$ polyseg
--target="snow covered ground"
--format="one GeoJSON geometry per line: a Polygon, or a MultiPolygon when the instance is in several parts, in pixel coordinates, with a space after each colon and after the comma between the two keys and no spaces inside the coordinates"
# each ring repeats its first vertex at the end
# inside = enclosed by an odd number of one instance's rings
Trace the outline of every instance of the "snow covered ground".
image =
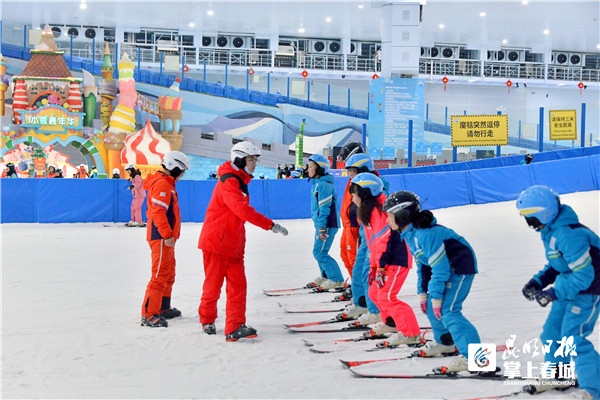
{"type": "MultiPolygon", "coordinates": [[[[142,298],[150,273],[150,255],[143,228],[104,227],[100,224],[2,224],[2,398],[391,398],[437,398],[458,399],[509,393],[519,388],[494,381],[455,380],[393,380],[356,378],[338,362],[338,358],[364,357],[359,351],[316,354],[308,351],[301,338],[318,340],[357,336],[361,333],[288,333],[282,324],[327,319],[330,314],[286,314],[277,303],[299,306],[331,299],[333,294],[308,295],[284,297],[266,297],[261,289],[297,287],[317,277],[318,270],[311,254],[313,229],[311,220],[285,220],[279,222],[290,230],[289,236],[284,237],[247,225],[246,261],[248,284],[247,322],[260,332],[256,340],[226,343],[223,336],[224,300],[220,301],[216,336],[203,335],[196,313],[203,283],[202,254],[196,247],[202,224],[184,224],[181,238],[176,247],[177,275],[173,293],[173,305],[183,311],[183,317],[170,321],[168,329],[139,327],[139,317],[142,298]]],[[[466,237],[476,251],[480,270],[463,311],[477,328],[483,341],[503,344],[510,335],[517,335],[517,344],[537,337],[548,311],[522,298],[521,287],[546,263],[539,234],[528,228],[512,202],[440,209],[434,212],[439,221],[466,237]]],[[[599,229],[599,191],[562,195],[563,202],[574,207],[582,222],[597,233],[599,229]]],[[[416,294],[416,273],[412,270],[401,294],[416,294]]],[[[393,357],[392,349],[370,353],[376,358],[393,357]]],[[[598,325],[590,338],[600,348],[598,325]]],[[[339,234],[333,252],[339,262],[339,234]]],[[[407,301],[418,309],[416,297],[408,297],[407,301]]],[[[556,392],[545,396],[555,399],[566,395],[556,392]]],[[[416,316],[426,326],[428,321],[419,311],[416,316]]]]}

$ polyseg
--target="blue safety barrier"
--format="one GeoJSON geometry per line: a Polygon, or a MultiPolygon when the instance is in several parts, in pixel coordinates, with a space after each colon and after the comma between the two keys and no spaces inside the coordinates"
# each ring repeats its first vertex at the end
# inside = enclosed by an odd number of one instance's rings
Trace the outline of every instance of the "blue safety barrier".
{"type": "MultiPolygon", "coordinates": [[[[534,184],[548,185],[561,194],[579,191],[600,190],[600,154],[566,158],[561,157],[549,161],[535,162],[529,165],[512,165],[495,168],[482,168],[460,171],[448,171],[437,173],[419,173],[387,175],[391,191],[408,190],[420,195],[424,208],[433,209],[463,205],[515,200],[522,190],[534,184]]],[[[93,179],[4,179],[0,179],[1,203],[1,223],[32,223],[125,222],[130,220],[131,193],[127,189],[129,182],[125,180],[93,179]]],[[[253,180],[249,185],[250,203],[255,209],[273,219],[295,219],[310,218],[310,182],[305,179],[288,179],[284,180],[253,180]]],[[[216,181],[198,181],[184,180],[177,183],[177,190],[183,222],[202,222],[216,181]]],[[[335,183],[339,207],[347,182],[347,178],[338,178],[335,183]]]]}

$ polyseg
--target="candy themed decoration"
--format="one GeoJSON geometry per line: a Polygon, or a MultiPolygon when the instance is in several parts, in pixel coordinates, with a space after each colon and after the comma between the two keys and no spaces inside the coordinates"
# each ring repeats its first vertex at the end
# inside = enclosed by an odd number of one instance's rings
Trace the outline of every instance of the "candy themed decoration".
{"type": "Polygon", "coordinates": [[[108,151],[109,164],[107,169],[112,170],[120,166],[120,153],[123,148],[125,139],[127,135],[135,132],[135,113],[134,109],[137,98],[137,93],[135,89],[135,81],[133,77],[134,65],[131,61],[127,53],[123,53],[118,65],[119,75],[119,90],[118,103],[110,117],[109,124],[109,140],[106,144],[108,151]]]}
{"type": "MultiPolygon", "coordinates": [[[[0,159],[0,165],[2,168],[9,162],[13,163],[19,170],[21,178],[28,178],[30,173],[35,177],[45,176],[45,171],[41,171],[42,161],[38,159],[38,167],[37,171],[41,172],[41,176],[35,173],[36,171],[34,155],[37,149],[42,149],[45,159],[46,170],[49,165],[62,169],[64,177],[69,177],[76,173],[76,167],[68,162],[70,157],[54,149],[54,145],[49,145],[45,147],[37,147],[29,146],[24,143],[16,145],[11,151],[4,154],[0,159]]],[[[39,156],[41,150],[37,150],[39,156]]]]}
{"type": "Polygon", "coordinates": [[[45,173],[47,165],[46,160],[47,160],[47,156],[43,148],[39,147],[35,147],[33,151],[33,168],[34,166],[33,175],[35,177],[43,177],[45,173]]]}
{"type": "Polygon", "coordinates": [[[153,115],[159,115],[159,106],[157,102],[154,102],[150,100],[138,93],[137,96],[136,106],[137,106],[143,111],[153,115]]]}
{"type": "Polygon", "coordinates": [[[113,110],[113,102],[116,98],[117,94],[117,90],[116,81],[113,80],[113,76],[114,68],[111,62],[110,53],[108,43],[106,43],[103,64],[101,68],[101,72],[103,79],[99,84],[99,94],[101,97],[101,118],[104,124],[108,126],[113,110]]]}
{"type": "Polygon", "coordinates": [[[0,52],[0,116],[5,116],[5,100],[6,92],[8,88],[9,81],[6,75],[8,64],[0,52]]]}
{"type": "Polygon", "coordinates": [[[182,104],[182,98],[180,94],[180,88],[181,78],[177,77],[171,87],[167,95],[159,97],[158,105],[159,109],[160,125],[160,133],[165,139],[169,141],[174,151],[181,148],[183,136],[181,132],[182,104]]]}
{"type": "Polygon", "coordinates": [[[149,173],[157,171],[160,167],[164,154],[172,150],[171,144],[155,131],[149,119],[146,117],[146,125],[142,130],[130,135],[126,138],[124,147],[120,155],[121,167],[123,167],[130,162],[140,169],[144,178],[149,173]]]}
{"type": "Polygon", "coordinates": [[[85,111],[84,125],[88,127],[92,127],[93,121],[96,117],[96,107],[98,95],[98,92],[93,75],[86,70],[82,70],[83,74],[84,109],[85,111]]]}

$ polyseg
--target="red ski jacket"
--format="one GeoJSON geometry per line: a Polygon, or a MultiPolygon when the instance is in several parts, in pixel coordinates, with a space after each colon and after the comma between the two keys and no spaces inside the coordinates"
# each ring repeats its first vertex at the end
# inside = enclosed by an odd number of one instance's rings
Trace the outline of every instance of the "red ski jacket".
{"type": "Polygon", "coordinates": [[[251,180],[251,176],[243,170],[238,168],[230,162],[225,162],[218,170],[219,180],[214,189],[211,200],[208,206],[199,240],[198,248],[219,254],[235,257],[243,257],[245,247],[245,222],[247,221],[266,230],[272,229],[273,221],[259,213],[249,205],[249,197],[247,185],[251,180]]]}
{"type": "Polygon", "coordinates": [[[180,235],[181,220],[177,193],[175,190],[175,183],[174,178],[160,171],[150,175],[143,181],[143,188],[148,192],[147,201],[147,216],[148,220],[147,227],[147,241],[166,239],[173,237],[176,241],[180,235]]]}

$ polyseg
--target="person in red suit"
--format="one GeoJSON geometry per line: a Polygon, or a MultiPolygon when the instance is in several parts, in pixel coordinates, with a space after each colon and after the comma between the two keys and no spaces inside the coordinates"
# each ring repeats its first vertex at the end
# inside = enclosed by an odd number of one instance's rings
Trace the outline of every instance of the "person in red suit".
{"type": "Polygon", "coordinates": [[[174,246],[180,235],[181,220],[175,184],[190,167],[190,161],[184,153],[177,151],[171,151],[164,155],[162,163],[162,171],[149,175],[143,184],[144,189],[148,192],[147,209],[148,222],[147,227],[147,240],[151,248],[152,270],[152,276],[146,290],[142,307],[141,325],[152,327],[168,327],[167,319],[181,316],[181,311],[170,307],[171,293],[175,278],[175,261],[174,246]]]}
{"type": "Polygon", "coordinates": [[[260,213],[250,206],[248,187],[261,152],[252,142],[240,142],[233,146],[231,152],[231,161],[225,163],[218,168],[219,177],[207,209],[199,240],[198,248],[202,250],[205,275],[201,300],[198,310],[200,323],[204,332],[212,335],[216,334],[215,321],[217,317],[217,304],[224,280],[227,280],[226,292],[227,296],[226,311],[225,337],[227,341],[236,341],[242,338],[257,337],[257,331],[245,324],[246,298],[247,287],[244,264],[245,238],[244,222],[249,222],[261,228],[285,235],[289,234],[286,229],[260,213]]]}

